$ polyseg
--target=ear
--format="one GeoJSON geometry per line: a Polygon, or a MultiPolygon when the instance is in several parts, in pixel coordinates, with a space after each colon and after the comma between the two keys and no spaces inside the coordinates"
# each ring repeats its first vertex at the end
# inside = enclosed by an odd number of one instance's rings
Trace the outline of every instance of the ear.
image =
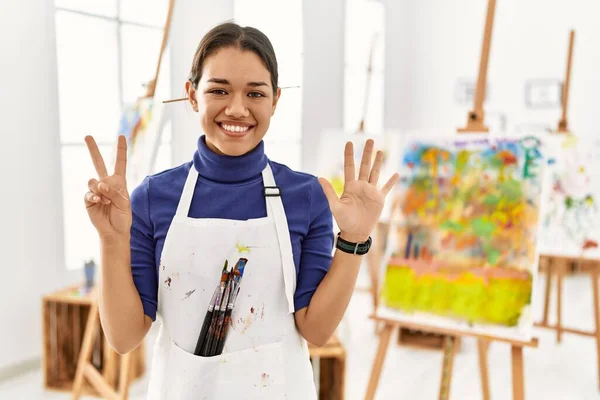
{"type": "Polygon", "coordinates": [[[273,99],[272,114],[273,115],[274,115],[276,108],[278,102],[281,95],[281,88],[277,88],[277,91],[273,99]]]}
{"type": "Polygon", "coordinates": [[[185,88],[189,102],[191,103],[192,107],[195,112],[198,112],[198,105],[196,97],[196,91],[190,81],[186,81],[185,86],[185,88]]]}

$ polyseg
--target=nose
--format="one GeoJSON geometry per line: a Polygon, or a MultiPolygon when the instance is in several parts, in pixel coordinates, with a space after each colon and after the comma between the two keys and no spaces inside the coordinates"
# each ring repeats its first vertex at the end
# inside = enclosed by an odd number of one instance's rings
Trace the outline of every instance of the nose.
{"type": "Polygon", "coordinates": [[[225,114],[233,118],[243,118],[248,116],[249,112],[245,104],[245,98],[242,94],[238,94],[230,97],[230,101],[225,111],[225,114]]]}

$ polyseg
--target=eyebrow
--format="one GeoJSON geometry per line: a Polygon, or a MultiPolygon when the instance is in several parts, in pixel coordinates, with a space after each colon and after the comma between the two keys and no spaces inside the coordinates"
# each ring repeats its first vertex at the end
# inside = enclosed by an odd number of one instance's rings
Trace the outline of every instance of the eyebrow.
{"type": "MultiPolygon", "coordinates": [[[[226,85],[230,85],[230,83],[228,80],[219,78],[212,78],[208,80],[207,81],[207,82],[212,83],[214,83],[226,85]]],[[[264,86],[269,86],[266,82],[260,81],[256,82],[249,82],[248,81],[247,86],[255,87],[264,86]]]]}

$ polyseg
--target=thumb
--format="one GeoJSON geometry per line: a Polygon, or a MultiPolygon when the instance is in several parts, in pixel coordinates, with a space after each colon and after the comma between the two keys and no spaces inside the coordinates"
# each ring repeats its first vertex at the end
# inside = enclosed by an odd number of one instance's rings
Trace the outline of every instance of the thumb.
{"type": "Polygon", "coordinates": [[[331,209],[333,209],[335,205],[339,202],[339,199],[333,187],[330,182],[326,179],[322,178],[318,178],[318,180],[322,188],[327,199],[331,209]]]}

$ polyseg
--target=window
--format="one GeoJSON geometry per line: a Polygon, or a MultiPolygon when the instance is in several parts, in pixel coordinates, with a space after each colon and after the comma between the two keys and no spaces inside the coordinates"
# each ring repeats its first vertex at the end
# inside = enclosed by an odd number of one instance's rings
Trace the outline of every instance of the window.
{"type": "Polygon", "coordinates": [[[235,22],[243,26],[252,26],[260,30],[268,36],[272,43],[278,60],[279,86],[283,88],[280,100],[265,139],[265,151],[271,160],[284,163],[292,169],[299,170],[301,165],[301,145],[302,65],[303,61],[302,52],[302,2],[298,0],[235,0],[234,5],[234,16],[235,22]],[[274,16],[286,16],[281,18],[274,16]]]}
{"type": "Polygon", "coordinates": [[[382,1],[368,0],[346,0],[345,43],[344,112],[344,130],[349,133],[357,132],[364,114],[365,123],[364,129],[367,134],[375,136],[383,134],[384,65],[384,26],[385,22],[384,5],[382,1]],[[368,69],[371,56],[372,52],[372,69],[369,87],[367,88],[368,69]]]}
{"type": "MultiPolygon", "coordinates": [[[[87,180],[96,175],[83,139],[85,135],[93,135],[99,145],[108,168],[112,172],[116,139],[121,115],[124,109],[145,93],[145,86],[154,76],[168,4],[168,0],[155,0],[150,2],[139,0],[55,0],[56,40],[57,45],[63,192],[65,253],[67,269],[81,268],[86,260],[94,259],[98,264],[100,259],[97,234],[89,220],[82,202],[87,180]]],[[[170,131],[167,125],[159,151],[155,170],[163,169],[170,165],[171,154],[170,131]]],[[[159,86],[169,85],[167,72],[169,64],[167,52],[163,57],[159,86]]]]}

